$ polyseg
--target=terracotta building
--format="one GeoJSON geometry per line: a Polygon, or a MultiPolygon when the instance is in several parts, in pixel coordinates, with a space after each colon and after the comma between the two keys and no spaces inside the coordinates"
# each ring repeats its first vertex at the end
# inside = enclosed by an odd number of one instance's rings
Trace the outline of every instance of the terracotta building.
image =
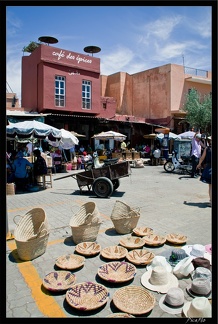
{"type": "MultiPolygon", "coordinates": [[[[174,132],[179,133],[186,130],[187,124],[180,122],[184,120],[185,114],[183,110],[184,101],[189,89],[194,88],[203,95],[211,93],[211,72],[195,69],[173,64],[168,64],[130,75],[124,72],[118,72],[108,76],[100,75],[100,59],[95,57],[51,46],[40,44],[30,55],[22,57],[22,106],[19,110],[28,113],[28,117],[35,114],[43,114],[45,122],[58,128],[63,128],[81,133],[85,135],[84,141],[90,141],[91,136],[103,130],[114,130],[125,134],[133,146],[143,140],[143,134],[153,133],[156,127],[168,127],[174,132]]],[[[10,115],[12,111],[18,109],[10,108],[10,115]]]]}

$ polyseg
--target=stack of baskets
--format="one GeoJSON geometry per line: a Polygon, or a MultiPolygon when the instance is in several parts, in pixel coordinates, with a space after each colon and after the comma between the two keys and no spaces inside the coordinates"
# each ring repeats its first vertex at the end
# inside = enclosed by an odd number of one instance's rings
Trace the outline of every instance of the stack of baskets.
{"type": "Polygon", "coordinates": [[[96,241],[97,237],[100,227],[101,223],[100,218],[100,214],[96,205],[94,202],[87,202],[82,205],[77,213],[72,216],[69,224],[71,228],[73,241],[77,244],[83,242],[92,242],[96,241]]]}
{"type": "Polygon", "coordinates": [[[114,225],[116,232],[120,234],[126,234],[131,233],[134,228],[136,227],[140,217],[140,213],[139,208],[135,209],[132,208],[124,202],[117,200],[113,208],[111,215],[111,219],[114,225]]]}
{"type": "Polygon", "coordinates": [[[42,208],[34,208],[29,211],[23,216],[18,215],[14,217],[14,222],[16,225],[14,232],[14,236],[17,248],[18,255],[21,260],[27,261],[32,260],[45,253],[48,241],[49,233],[48,223],[47,218],[45,212],[42,208]],[[21,217],[17,224],[16,217],[21,217]]]}

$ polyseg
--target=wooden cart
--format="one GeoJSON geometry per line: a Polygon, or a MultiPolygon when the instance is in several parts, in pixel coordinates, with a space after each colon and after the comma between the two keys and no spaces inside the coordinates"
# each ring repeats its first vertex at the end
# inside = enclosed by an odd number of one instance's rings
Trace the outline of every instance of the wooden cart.
{"type": "MultiPolygon", "coordinates": [[[[76,180],[81,194],[83,187],[87,187],[90,192],[91,188],[96,195],[96,196],[103,198],[110,197],[113,192],[119,187],[120,183],[119,179],[125,177],[129,176],[131,174],[131,170],[129,161],[125,161],[110,165],[104,166],[100,168],[93,168],[90,170],[77,173],[67,176],[68,177],[70,176],[76,180]]],[[[60,178],[55,180],[62,179],[60,178]]]]}

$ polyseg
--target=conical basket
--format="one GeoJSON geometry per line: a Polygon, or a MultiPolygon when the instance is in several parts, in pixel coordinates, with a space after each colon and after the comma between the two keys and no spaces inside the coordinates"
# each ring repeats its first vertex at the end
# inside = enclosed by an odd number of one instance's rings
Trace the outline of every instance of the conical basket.
{"type": "Polygon", "coordinates": [[[92,242],[96,241],[97,237],[100,227],[101,223],[100,218],[100,214],[96,205],[94,202],[87,202],[81,206],[78,212],[71,217],[70,224],[69,224],[71,228],[73,241],[77,244],[83,242],[92,242]]]}
{"type": "Polygon", "coordinates": [[[120,234],[127,234],[132,232],[135,227],[136,227],[140,217],[140,213],[139,208],[135,209],[132,208],[127,204],[121,201],[117,200],[113,208],[111,215],[111,219],[114,225],[116,232],[120,234]]]}

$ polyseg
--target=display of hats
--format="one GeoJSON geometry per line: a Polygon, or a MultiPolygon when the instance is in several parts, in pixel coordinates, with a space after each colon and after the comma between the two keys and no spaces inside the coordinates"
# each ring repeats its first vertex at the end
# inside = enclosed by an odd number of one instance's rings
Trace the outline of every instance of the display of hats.
{"type": "Polygon", "coordinates": [[[192,318],[204,318],[211,317],[212,315],[212,308],[211,304],[207,298],[205,297],[196,297],[190,302],[186,302],[183,307],[183,315],[184,313],[185,317],[192,318]]]}
{"type": "Polygon", "coordinates": [[[62,269],[69,270],[73,270],[79,268],[83,266],[85,262],[85,258],[82,256],[81,256],[74,254],[68,254],[66,255],[65,255],[58,257],[55,264],[60,268],[62,269]]]}
{"type": "Polygon", "coordinates": [[[204,267],[210,270],[211,269],[210,262],[209,260],[203,257],[197,257],[199,258],[194,258],[192,261],[193,265],[195,269],[198,267],[204,267]]]}
{"type": "Polygon", "coordinates": [[[183,235],[184,234],[180,234],[170,233],[172,234],[167,234],[166,239],[169,243],[177,245],[186,243],[187,241],[187,236],[183,235]]]}
{"type": "Polygon", "coordinates": [[[207,244],[206,246],[205,244],[205,251],[209,253],[210,254],[212,254],[212,245],[211,244],[207,244]]]}
{"type": "Polygon", "coordinates": [[[205,250],[205,246],[201,244],[195,244],[193,245],[185,245],[185,246],[181,248],[184,249],[187,254],[187,255],[192,256],[196,258],[197,257],[203,257],[209,260],[211,265],[211,254],[210,254],[205,250]]]}
{"type": "Polygon", "coordinates": [[[172,272],[172,266],[169,264],[164,256],[158,256],[156,255],[153,259],[150,265],[147,266],[147,270],[153,269],[154,267],[159,266],[163,266],[166,270],[168,272],[172,272]]]}
{"type": "Polygon", "coordinates": [[[129,251],[126,256],[126,259],[130,262],[136,265],[146,265],[151,263],[155,256],[155,254],[144,249],[135,249],[130,251],[129,251]]]}
{"type": "Polygon", "coordinates": [[[136,274],[136,268],[133,264],[123,261],[115,261],[113,262],[105,263],[98,268],[98,274],[100,278],[109,282],[118,283],[125,282],[130,280],[133,279],[136,274]]]}
{"type": "Polygon", "coordinates": [[[139,315],[144,314],[149,312],[154,308],[155,304],[155,299],[154,295],[147,290],[142,287],[137,286],[133,285],[129,285],[121,288],[115,291],[115,292],[112,299],[115,306],[123,312],[134,315],[139,315]]]}
{"type": "Polygon", "coordinates": [[[133,232],[135,235],[143,237],[148,235],[153,234],[153,229],[149,227],[137,227],[133,229],[133,232]]]}
{"type": "Polygon", "coordinates": [[[95,242],[82,242],[78,244],[77,244],[75,248],[75,251],[85,256],[92,256],[98,254],[100,252],[101,248],[100,244],[98,244],[95,242]]]}
{"type": "Polygon", "coordinates": [[[100,253],[102,257],[109,259],[116,260],[118,260],[126,257],[128,250],[122,246],[115,245],[117,246],[110,246],[103,249],[102,249],[100,253]]]}
{"type": "Polygon", "coordinates": [[[145,243],[146,245],[153,246],[158,246],[164,244],[166,241],[166,237],[164,236],[153,234],[145,236],[144,235],[145,243]]]}
{"type": "Polygon", "coordinates": [[[68,289],[72,287],[75,283],[76,277],[75,275],[68,271],[60,270],[62,271],[54,271],[47,274],[44,278],[42,283],[44,287],[48,290],[55,292],[63,291],[68,289]]]}
{"type": "Polygon", "coordinates": [[[188,256],[189,257],[186,257],[182,260],[178,262],[175,266],[173,270],[173,273],[179,278],[185,277],[192,273],[194,271],[194,267],[192,263],[193,258],[188,256]]]}
{"type": "Polygon", "coordinates": [[[198,278],[204,278],[210,280],[208,281],[212,281],[212,272],[208,269],[204,267],[197,267],[192,273],[191,275],[192,279],[192,280],[198,278]]]}
{"type": "Polygon", "coordinates": [[[135,249],[143,247],[145,243],[145,241],[144,237],[141,238],[132,236],[129,236],[122,238],[119,243],[119,244],[128,249],[135,249]]]}
{"type": "Polygon", "coordinates": [[[162,252],[161,255],[165,256],[167,260],[173,267],[179,262],[188,256],[184,250],[180,248],[176,248],[174,249],[169,249],[162,252]]]}
{"type": "Polygon", "coordinates": [[[209,279],[203,278],[195,278],[197,279],[193,279],[191,283],[186,287],[186,290],[191,297],[205,297],[210,298],[211,296],[211,283],[209,279]]]}
{"type": "Polygon", "coordinates": [[[184,305],[184,293],[182,289],[178,287],[172,287],[166,292],[168,293],[164,295],[160,298],[159,303],[160,308],[164,311],[170,314],[180,314],[184,305]]]}
{"type": "Polygon", "coordinates": [[[146,288],[150,290],[156,291],[160,293],[167,293],[168,289],[172,287],[178,287],[178,280],[176,276],[172,273],[168,272],[165,267],[161,266],[157,266],[145,272],[141,277],[141,284],[146,288]]]}
{"type": "Polygon", "coordinates": [[[83,311],[87,311],[94,310],[98,308],[107,303],[107,302],[109,298],[109,292],[107,288],[103,285],[93,282],[84,282],[73,285],[70,289],[67,290],[66,295],[66,300],[70,306],[79,310],[83,311]]]}

